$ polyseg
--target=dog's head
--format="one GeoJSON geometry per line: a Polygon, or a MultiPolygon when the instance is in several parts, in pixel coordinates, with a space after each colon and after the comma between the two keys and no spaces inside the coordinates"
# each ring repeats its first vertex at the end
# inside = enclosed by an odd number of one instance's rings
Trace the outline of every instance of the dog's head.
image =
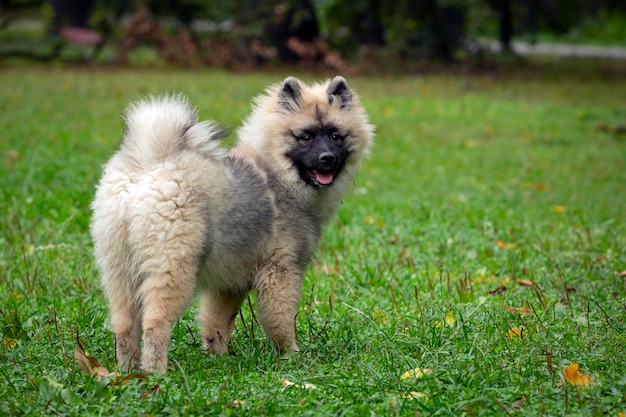
{"type": "Polygon", "coordinates": [[[308,86],[293,77],[288,77],[280,84],[268,90],[268,95],[257,99],[255,110],[240,131],[240,140],[255,148],[272,167],[280,171],[282,176],[315,188],[329,187],[344,176],[352,176],[354,169],[367,153],[371,144],[373,127],[368,123],[367,116],[358,99],[342,76],[337,76],[325,83],[308,86]],[[350,175],[345,175],[347,170],[351,171],[350,175]]]}
{"type": "Polygon", "coordinates": [[[350,105],[353,99],[353,95],[346,82],[342,77],[335,77],[326,88],[326,100],[317,100],[312,97],[302,97],[308,93],[296,78],[290,77],[284,81],[278,93],[279,103],[285,113],[290,114],[293,119],[293,125],[289,132],[291,137],[291,149],[287,155],[297,169],[302,180],[313,186],[330,186],[340,173],[350,153],[349,143],[346,139],[349,135],[344,119],[343,109],[350,105]]]}

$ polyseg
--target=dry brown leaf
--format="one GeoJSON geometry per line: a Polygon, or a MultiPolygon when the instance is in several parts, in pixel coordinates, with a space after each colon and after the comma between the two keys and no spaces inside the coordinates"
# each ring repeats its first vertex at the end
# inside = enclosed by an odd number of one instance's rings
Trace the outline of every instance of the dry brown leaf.
{"type": "Polygon", "coordinates": [[[522,397],[511,404],[511,408],[514,409],[521,409],[526,401],[527,401],[527,396],[526,398],[523,394],[522,397]]]}
{"type": "Polygon", "coordinates": [[[107,369],[101,366],[98,366],[93,368],[92,372],[97,378],[98,379],[109,376],[112,374],[107,369]]]}
{"type": "Polygon", "coordinates": [[[130,381],[134,379],[141,380],[145,380],[149,378],[146,375],[137,373],[132,373],[134,374],[125,375],[121,375],[117,374],[115,378],[111,381],[111,384],[117,386],[122,386],[126,384],[130,381]]]}
{"type": "Polygon", "coordinates": [[[503,285],[502,285],[497,288],[491,291],[488,291],[488,294],[493,295],[502,295],[507,289],[507,287],[503,285]]]}
{"type": "Polygon", "coordinates": [[[1,343],[2,348],[9,348],[9,349],[13,348],[17,345],[17,341],[15,339],[8,337],[7,337],[3,339],[1,343]]]}
{"type": "Polygon", "coordinates": [[[79,368],[84,372],[91,372],[91,364],[89,360],[85,354],[81,352],[77,349],[75,349],[74,352],[74,358],[77,360],[79,368]]]}
{"type": "Polygon", "coordinates": [[[505,250],[510,250],[516,248],[516,244],[514,243],[506,243],[501,240],[496,240],[496,242],[495,242],[498,247],[505,250]]]}
{"type": "Polygon", "coordinates": [[[531,310],[527,307],[513,307],[505,304],[504,307],[506,309],[512,312],[521,314],[522,315],[527,315],[531,314],[531,310]]]}
{"type": "Polygon", "coordinates": [[[526,279],[521,279],[516,282],[520,285],[524,286],[533,287],[534,285],[535,284],[531,281],[526,279]]]}
{"type": "Polygon", "coordinates": [[[107,368],[101,366],[97,359],[78,349],[74,349],[74,356],[77,361],[79,367],[81,371],[86,372],[97,378],[98,380],[108,376],[112,375],[107,368]]]}
{"type": "Polygon", "coordinates": [[[160,382],[157,382],[156,384],[150,387],[139,396],[142,398],[146,398],[148,395],[153,394],[153,393],[158,395],[160,392],[160,382]]]}

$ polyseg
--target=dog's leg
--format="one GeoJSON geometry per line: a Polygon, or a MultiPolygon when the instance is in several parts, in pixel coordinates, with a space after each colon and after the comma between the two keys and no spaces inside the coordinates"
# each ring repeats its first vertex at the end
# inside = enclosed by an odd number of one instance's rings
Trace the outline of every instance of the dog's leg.
{"type": "Polygon", "coordinates": [[[111,320],[115,336],[115,350],[117,365],[124,371],[129,371],[133,368],[140,368],[140,362],[141,353],[140,344],[140,335],[141,331],[139,307],[133,299],[133,292],[129,289],[123,289],[118,288],[114,291],[110,289],[107,292],[109,296],[111,313],[111,320]]]}
{"type": "Polygon", "coordinates": [[[167,361],[168,347],[174,323],[187,307],[193,295],[195,283],[195,274],[182,268],[168,268],[166,272],[159,274],[153,274],[146,278],[141,287],[140,291],[143,307],[143,350],[141,358],[141,368],[146,372],[154,372],[165,373],[167,368],[167,361]]]}
{"type": "Polygon", "coordinates": [[[245,295],[228,295],[211,293],[206,291],[200,294],[199,305],[198,319],[200,326],[200,331],[204,349],[210,349],[213,353],[220,354],[228,352],[228,344],[233,328],[235,319],[245,297],[245,295]]]}
{"type": "Polygon", "coordinates": [[[271,265],[261,270],[258,275],[255,286],[257,291],[257,308],[261,322],[271,340],[275,345],[279,352],[297,351],[295,327],[301,290],[301,278],[300,271],[290,271],[285,267],[277,265],[271,265]]]}
{"type": "Polygon", "coordinates": [[[135,296],[131,268],[123,253],[127,248],[123,246],[111,245],[105,245],[106,240],[102,239],[97,247],[101,252],[97,252],[103,287],[109,303],[111,322],[114,332],[115,353],[117,364],[122,371],[128,371],[133,368],[139,368],[141,353],[140,344],[141,320],[140,313],[141,309],[135,296]]]}

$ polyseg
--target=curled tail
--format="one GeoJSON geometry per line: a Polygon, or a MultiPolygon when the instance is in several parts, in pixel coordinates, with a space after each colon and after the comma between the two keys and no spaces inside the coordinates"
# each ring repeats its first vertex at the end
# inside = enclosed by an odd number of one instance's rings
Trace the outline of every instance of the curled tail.
{"type": "Polygon", "coordinates": [[[168,95],[170,96],[151,97],[131,105],[127,110],[124,117],[125,123],[125,131],[123,147],[136,160],[141,163],[151,163],[163,161],[169,157],[184,150],[189,150],[197,152],[208,158],[222,158],[226,152],[220,147],[221,131],[213,121],[198,122],[196,112],[183,95],[168,95]]]}

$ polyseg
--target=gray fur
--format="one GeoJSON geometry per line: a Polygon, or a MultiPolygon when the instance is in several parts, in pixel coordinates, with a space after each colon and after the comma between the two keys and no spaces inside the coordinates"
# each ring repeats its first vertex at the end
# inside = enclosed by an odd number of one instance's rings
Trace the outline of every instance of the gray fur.
{"type": "Polygon", "coordinates": [[[286,110],[291,112],[295,112],[301,106],[302,102],[302,96],[301,87],[299,81],[294,77],[287,77],[284,81],[280,90],[279,95],[279,101],[281,106],[286,110]]]}
{"type": "Polygon", "coordinates": [[[328,87],[329,99],[330,104],[336,99],[338,99],[342,108],[350,104],[351,100],[352,102],[353,95],[344,78],[340,76],[335,76],[331,81],[328,87]]]}

